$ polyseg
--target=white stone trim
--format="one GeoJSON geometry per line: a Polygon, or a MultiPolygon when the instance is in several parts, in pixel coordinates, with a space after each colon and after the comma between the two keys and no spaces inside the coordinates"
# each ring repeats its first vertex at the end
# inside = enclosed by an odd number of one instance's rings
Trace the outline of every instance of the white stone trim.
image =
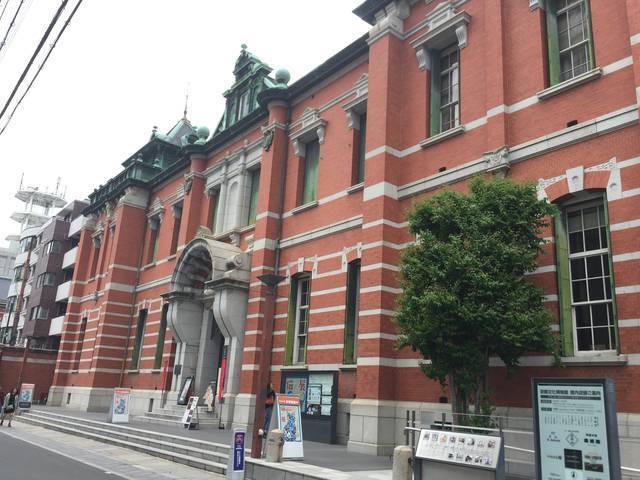
{"type": "Polygon", "coordinates": [[[624,319],[620,320],[620,318],[617,323],[619,328],[633,328],[640,327],[640,318],[638,319],[624,319]]]}
{"type": "Polygon", "coordinates": [[[379,183],[365,187],[363,195],[363,201],[368,201],[372,200],[381,196],[385,196],[390,198],[394,200],[398,200],[398,187],[388,182],[379,182],[379,183]]]}
{"type": "Polygon", "coordinates": [[[313,327],[311,327],[307,330],[310,332],[317,332],[330,331],[341,330],[345,329],[344,324],[334,324],[336,325],[332,325],[313,327]]]}
{"type": "Polygon", "coordinates": [[[637,252],[631,252],[622,254],[614,255],[612,256],[612,260],[614,263],[621,262],[636,260],[640,260],[640,251],[635,251],[637,252]]]}
{"type": "Polygon", "coordinates": [[[311,297],[315,297],[325,295],[331,294],[335,293],[346,292],[346,287],[336,287],[336,288],[314,291],[311,292],[311,297]]]}
{"type": "Polygon", "coordinates": [[[280,243],[280,248],[286,248],[303,243],[328,235],[348,230],[362,226],[362,215],[358,215],[323,227],[299,234],[283,239],[280,243]]]}
{"type": "Polygon", "coordinates": [[[338,349],[340,350],[344,349],[344,344],[327,344],[325,345],[309,345],[307,346],[307,350],[334,350],[338,349]]]}
{"type": "Polygon", "coordinates": [[[374,339],[389,340],[396,341],[400,337],[395,334],[391,334],[380,332],[373,333],[364,333],[358,334],[358,340],[369,340],[374,339]]]}
{"type": "Polygon", "coordinates": [[[310,309],[309,313],[313,315],[313,314],[317,314],[335,312],[343,311],[346,309],[345,305],[337,305],[339,306],[323,307],[325,308],[310,309]]]}
{"type": "Polygon", "coordinates": [[[404,291],[400,288],[395,288],[383,285],[379,285],[377,286],[367,287],[361,288],[359,293],[362,294],[382,292],[390,293],[395,294],[400,294],[404,291]]]}
{"type": "Polygon", "coordinates": [[[633,294],[640,293],[640,285],[632,285],[628,286],[624,286],[616,287],[615,290],[616,295],[633,294]]]}
{"type": "Polygon", "coordinates": [[[630,37],[630,45],[635,45],[640,44],[640,33],[636,33],[630,37]]]}
{"type": "Polygon", "coordinates": [[[392,310],[384,309],[371,309],[367,310],[361,310],[358,315],[359,317],[370,316],[379,316],[377,315],[395,317],[396,312],[392,310]]]}
{"type": "Polygon", "coordinates": [[[617,231],[640,227],[640,219],[636,219],[638,220],[633,220],[610,225],[610,231],[617,231]]]}

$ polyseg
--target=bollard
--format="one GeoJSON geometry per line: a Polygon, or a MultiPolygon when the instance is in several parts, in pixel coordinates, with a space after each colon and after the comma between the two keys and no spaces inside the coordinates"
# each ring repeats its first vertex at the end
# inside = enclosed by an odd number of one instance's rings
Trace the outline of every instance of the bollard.
{"type": "Polygon", "coordinates": [[[274,429],[269,433],[267,442],[266,451],[266,458],[265,458],[267,462],[281,462],[284,442],[283,433],[281,430],[274,429]]]}
{"type": "Polygon", "coordinates": [[[412,457],[412,448],[407,446],[399,446],[394,449],[393,462],[392,480],[412,480],[412,471],[410,461],[412,457]]]}

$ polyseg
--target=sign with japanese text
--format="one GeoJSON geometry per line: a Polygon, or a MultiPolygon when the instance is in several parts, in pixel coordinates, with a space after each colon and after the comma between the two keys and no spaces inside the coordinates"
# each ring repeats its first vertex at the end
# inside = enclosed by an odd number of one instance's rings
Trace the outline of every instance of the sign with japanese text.
{"type": "Polygon", "coordinates": [[[36,385],[32,384],[22,383],[21,386],[18,401],[18,407],[21,409],[30,409],[32,405],[34,390],[36,385]]]}
{"type": "Polygon", "coordinates": [[[607,403],[610,396],[614,391],[611,384],[608,395],[605,380],[534,380],[534,409],[536,433],[536,456],[539,478],[543,480],[606,480],[620,478],[617,424],[615,417],[615,406],[612,413],[607,403]]]}
{"type": "Polygon", "coordinates": [[[130,399],[131,389],[116,388],[114,391],[108,420],[112,423],[128,423],[129,421],[130,399]]]}
{"type": "Polygon", "coordinates": [[[246,431],[243,429],[234,429],[230,455],[227,470],[227,479],[232,480],[237,480],[244,479],[245,463],[245,447],[246,431]]]}
{"type": "Polygon", "coordinates": [[[463,432],[455,432],[425,429],[421,431],[415,456],[419,458],[436,461],[492,470],[497,468],[500,456],[502,439],[498,437],[474,434],[463,432]]]}
{"type": "Polygon", "coordinates": [[[303,443],[301,417],[301,403],[300,398],[296,395],[285,395],[277,394],[276,399],[276,409],[277,413],[278,427],[283,433],[284,444],[283,449],[283,458],[303,458],[303,443]]]}

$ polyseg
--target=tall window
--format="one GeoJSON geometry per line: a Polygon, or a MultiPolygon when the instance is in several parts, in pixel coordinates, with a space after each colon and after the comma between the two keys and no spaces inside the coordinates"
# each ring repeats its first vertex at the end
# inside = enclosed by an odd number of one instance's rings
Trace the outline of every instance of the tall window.
{"type": "Polygon", "coordinates": [[[366,143],[367,115],[366,112],[359,115],[359,129],[355,133],[356,136],[355,141],[356,145],[354,159],[354,163],[352,183],[355,185],[364,182],[365,165],[366,143]]]}
{"type": "Polygon", "coordinates": [[[593,47],[590,17],[589,0],[548,0],[547,11],[547,26],[550,81],[551,85],[570,79],[587,72],[594,67],[593,54],[593,47]]]}
{"type": "Polygon", "coordinates": [[[441,55],[440,60],[440,131],[443,132],[458,126],[459,122],[459,67],[458,58],[459,52],[457,46],[444,51],[441,55]]]}
{"type": "Polygon", "coordinates": [[[208,226],[212,233],[216,233],[216,226],[218,214],[220,191],[216,190],[215,192],[210,193],[210,197],[209,202],[210,202],[209,209],[210,213],[208,226]]]}
{"type": "Polygon", "coordinates": [[[249,207],[248,212],[247,225],[251,225],[255,223],[256,219],[256,215],[258,199],[260,178],[260,168],[250,171],[250,188],[249,207]]]}
{"type": "Polygon", "coordinates": [[[38,276],[37,282],[36,283],[36,287],[53,286],[55,285],[56,277],[54,273],[50,272],[46,272],[38,276]]]}
{"type": "Polygon", "coordinates": [[[145,323],[147,315],[147,309],[143,309],[139,311],[137,324],[136,329],[136,333],[133,352],[132,357],[130,368],[133,369],[137,369],[139,366],[140,355],[141,351],[143,338],[145,323]]]}
{"type": "Polygon", "coordinates": [[[310,289],[311,279],[308,274],[303,274],[291,279],[291,292],[289,318],[287,330],[286,351],[286,364],[298,364],[305,363],[306,359],[306,354],[310,301],[310,289]]]}
{"type": "Polygon", "coordinates": [[[161,368],[163,355],[165,338],[167,325],[167,317],[169,304],[164,303],[162,308],[160,324],[157,342],[156,351],[154,362],[154,369],[158,370],[161,368]]]}
{"type": "Polygon", "coordinates": [[[82,317],[81,324],[79,329],[78,334],[76,349],[74,366],[73,370],[78,370],[81,358],[82,352],[87,323],[87,317],[82,317]]]}
{"type": "Polygon", "coordinates": [[[305,145],[305,156],[303,159],[303,183],[301,203],[303,205],[317,200],[317,192],[318,170],[320,146],[318,139],[311,141],[305,145]]]}
{"type": "MultiPolygon", "coordinates": [[[[561,228],[556,221],[558,237],[557,242],[564,245],[558,245],[559,275],[562,320],[566,332],[570,327],[574,352],[612,351],[617,349],[617,339],[610,252],[606,208],[602,199],[568,206],[564,213],[561,228]]],[[[565,348],[567,343],[565,336],[565,348]]]]}
{"type": "Polygon", "coordinates": [[[170,251],[170,255],[174,255],[177,251],[179,236],[181,220],[182,212],[182,205],[177,205],[173,207],[173,223],[171,244],[170,251]]]}
{"type": "Polygon", "coordinates": [[[147,254],[147,264],[154,262],[156,258],[159,240],[160,218],[156,216],[149,219],[150,234],[149,235],[149,244],[147,254]]]}
{"type": "Polygon", "coordinates": [[[355,363],[357,355],[357,328],[359,308],[360,269],[360,259],[352,262],[348,264],[347,275],[346,314],[345,323],[344,346],[344,364],[351,364],[355,363]]]}
{"type": "Polygon", "coordinates": [[[30,319],[33,320],[45,320],[48,318],[49,312],[48,308],[47,308],[40,306],[36,306],[38,307],[33,307],[31,310],[31,314],[30,319]]]}
{"type": "Polygon", "coordinates": [[[238,112],[237,119],[239,120],[245,116],[246,116],[249,111],[250,107],[250,92],[247,90],[242,93],[239,98],[238,107],[238,112]]]}
{"type": "Polygon", "coordinates": [[[23,267],[21,266],[19,266],[14,269],[13,282],[21,280],[22,272],[23,267]]]}

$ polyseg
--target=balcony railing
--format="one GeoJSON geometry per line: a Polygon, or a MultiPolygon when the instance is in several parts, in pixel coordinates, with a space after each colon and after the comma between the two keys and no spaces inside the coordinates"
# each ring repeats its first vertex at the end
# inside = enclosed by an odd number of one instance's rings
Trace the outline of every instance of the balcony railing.
{"type": "Polygon", "coordinates": [[[80,215],[71,222],[69,226],[68,237],[71,238],[75,237],[79,237],[82,229],[86,223],[87,217],[80,215]]]}
{"type": "Polygon", "coordinates": [[[52,319],[50,325],[49,336],[56,335],[61,335],[64,321],[64,315],[62,315],[52,319]]]}
{"type": "Polygon", "coordinates": [[[68,281],[59,285],[57,290],[56,297],[56,302],[63,301],[69,298],[70,294],[71,286],[72,281],[68,281]]]}
{"type": "Polygon", "coordinates": [[[71,268],[75,265],[78,251],[78,247],[76,246],[70,250],[65,253],[63,259],[62,264],[62,268],[65,269],[71,268]]]}

